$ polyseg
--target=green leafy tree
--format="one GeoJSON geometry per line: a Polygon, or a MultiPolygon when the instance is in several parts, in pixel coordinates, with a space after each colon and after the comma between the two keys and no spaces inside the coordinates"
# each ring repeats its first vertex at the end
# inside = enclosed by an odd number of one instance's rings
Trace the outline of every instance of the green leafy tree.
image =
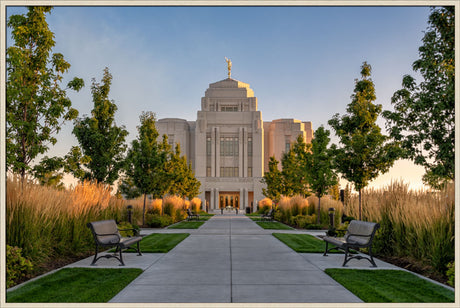
{"type": "Polygon", "coordinates": [[[187,163],[186,157],[181,155],[180,145],[176,143],[175,151],[170,153],[170,157],[166,165],[166,171],[170,182],[169,189],[169,193],[172,194],[177,195],[183,198],[187,197],[190,200],[199,194],[199,189],[201,184],[196,178],[190,164],[187,163]]]}
{"type": "Polygon", "coordinates": [[[94,107],[91,113],[92,117],[86,117],[76,120],[73,131],[80,145],[83,155],[91,159],[83,163],[84,171],[80,169],[76,169],[74,175],[82,180],[95,180],[101,183],[106,183],[111,185],[119,178],[119,173],[123,166],[125,158],[124,155],[126,148],[125,139],[128,133],[124,126],[117,127],[114,118],[117,107],[114,102],[109,99],[109,95],[112,78],[108,68],[105,67],[101,85],[93,77],[91,90],[94,107]]]}
{"type": "Polygon", "coordinates": [[[455,156],[455,7],[432,8],[429,20],[429,26],[423,38],[423,44],[419,49],[420,58],[413,63],[413,70],[420,73],[424,80],[417,85],[413,76],[405,75],[402,81],[403,88],[395,92],[392,98],[394,112],[386,110],[383,114],[387,121],[387,130],[392,138],[401,142],[405,157],[413,160],[415,164],[423,166],[426,172],[423,179],[425,183],[435,188],[440,188],[447,182],[454,181],[455,156]]]}
{"type": "Polygon", "coordinates": [[[311,151],[306,153],[305,173],[310,189],[315,192],[318,199],[318,207],[317,224],[320,224],[320,219],[321,199],[332,187],[338,183],[338,179],[334,169],[334,158],[333,154],[328,147],[330,140],[329,136],[330,132],[321,126],[314,132],[314,138],[312,141],[311,151]]]}
{"type": "Polygon", "coordinates": [[[90,162],[90,158],[82,154],[79,147],[74,146],[64,157],[50,157],[46,156],[37,164],[32,168],[34,176],[38,180],[41,185],[51,186],[60,189],[64,188],[62,181],[65,173],[75,174],[73,175],[78,178],[83,178],[84,172],[80,165],[90,162]]]}
{"type": "Polygon", "coordinates": [[[300,195],[305,197],[311,194],[308,186],[307,178],[304,170],[306,155],[310,150],[311,146],[310,144],[306,144],[302,135],[299,135],[288,152],[284,153],[281,161],[282,167],[282,171],[281,171],[283,182],[283,195],[288,196],[300,195]]]}
{"type": "Polygon", "coordinates": [[[145,223],[145,211],[147,195],[151,194],[153,198],[159,198],[168,191],[170,183],[168,177],[165,167],[168,156],[170,150],[165,137],[162,143],[156,142],[159,135],[155,125],[156,120],[154,112],[143,112],[140,118],[140,126],[137,127],[138,131],[138,135],[137,139],[132,141],[131,147],[128,152],[125,168],[125,175],[121,185],[122,193],[128,194],[132,196],[140,195],[144,195],[143,214],[143,226],[145,223]]]}
{"type": "Polygon", "coordinates": [[[388,137],[382,134],[380,128],[376,123],[378,117],[382,109],[381,105],[372,103],[376,98],[374,86],[373,82],[370,78],[371,72],[371,66],[364,62],[361,68],[361,80],[355,80],[355,88],[352,97],[352,101],[347,108],[347,114],[341,117],[337,114],[328,122],[339,138],[342,147],[338,148],[335,144],[331,146],[335,157],[337,171],[346,179],[354,184],[355,189],[359,191],[359,219],[362,218],[361,211],[362,207],[361,192],[367,185],[381,173],[386,173],[400,154],[400,149],[397,144],[388,141],[388,137]]]}
{"type": "Polygon", "coordinates": [[[269,171],[265,173],[261,181],[262,183],[266,184],[266,188],[261,189],[264,196],[273,200],[280,200],[281,196],[283,192],[283,182],[282,175],[278,168],[279,161],[273,156],[269,158],[268,168],[269,166],[269,171]]]}
{"type": "Polygon", "coordinates": [[[69,89],[79,91],[84,85],[83,79],[75,78],[67,84],[66,89],[62,88],[63,76],[71,66],[60,53],[51,53],[55,44],[54,37],[47,24],[45,15],[51,11],[52,7],[29,7],[27,15],[12,15],[6,25],[11,28],[14,45],[7,48],[6,57],[7,72],[6,95],[6,160],[8,170],[20,174],[23,180],[30,169],[32,161],[40,154],[44,154],[49,148],[57,142],[55,135],[59,132],[64,122],[74,119],[78,116],[78,111],[71,107],[71,101],[65,92],[69,89]]]}

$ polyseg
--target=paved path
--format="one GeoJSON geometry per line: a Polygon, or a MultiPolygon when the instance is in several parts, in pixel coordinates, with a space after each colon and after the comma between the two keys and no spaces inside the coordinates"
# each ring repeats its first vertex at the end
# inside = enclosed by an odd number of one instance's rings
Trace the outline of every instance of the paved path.
{"type": "MultiPolygon", "coordinates": [[[[216,215],[167,254],[156,254],[151,264],[147,266],[142,274],[109,302],[122,303],[134,302],[151,303],[290,303],[362,302],[362,301],[324,273],[322,269],[309,261],[308,254],[298,254],[271,235],[272,231],[268,232],[243,215],[228,215],[216,215]]],[[[149,258],[146,253],[144,257],[136,258],[149,258]]],[[[179,230],[184,233],[189,230],[179,230]]]]}

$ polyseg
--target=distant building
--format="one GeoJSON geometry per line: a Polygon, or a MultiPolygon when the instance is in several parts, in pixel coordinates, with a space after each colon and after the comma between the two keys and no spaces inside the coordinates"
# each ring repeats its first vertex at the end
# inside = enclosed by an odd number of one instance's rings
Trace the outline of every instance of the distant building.
{"type": "Polygon", "coordinates": [[[248,206],[254,205],[263,198],[262,189],[265,185],[261,183],[264,172],[268,170],[268,159],[273,155],[280,161],[283,152],[287,151],[299,134],[303,135],[306,142],[310,142],[313,135],[312,123],[293,119],[280,119],[269,122],[263,122],[261,111],[258,110],[257,99],[248,84],[231,78],[229,68],[229,78],[210,84],[201,100],[201,109],[197,113],[197,121],[190,121],[174,118],[166,118],[157,120],[157,128],[160,135],[166,134],[171,145],[179,143],[181,147],[181,151],[192,165],[196,177],[201,183],[201,193],[198,197],[213,210],[229,206],[243,210],[248,206]]]}

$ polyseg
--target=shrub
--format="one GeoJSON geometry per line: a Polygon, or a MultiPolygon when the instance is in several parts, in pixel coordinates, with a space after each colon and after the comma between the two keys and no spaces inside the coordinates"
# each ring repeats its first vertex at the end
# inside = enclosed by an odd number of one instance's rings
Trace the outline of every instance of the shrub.
{"type": "Polygon", "coordinates": [[[33,270],[33,266],[31,262],[27,259],[23,257],[21,253],[22,249],[17,247],[13,247],[6,244],[6,287],[8,288],[14,286],[21,279],[25,277],[33,270]]]}
{"type": "Polygon", "coordinates": [[[168,215],[164,215],[162,216],[155,214],[149,214],[147,215],[146,216],[146,222],[149,227],[156,228],[162,228],[170,225],[174,222],[172,217],[168,215]]]}
{"type": "Polygon", "coordinates": [[[453,287],[455,287],[455,262],[450,262],[447,266],[447,270],[446,275],[448,279],[448,284],[452,286],[453,287]]]}
{"type": "MultiPolygon", "coordinates": [[[[122,229],[135,229],[139,230],[139,227],[133,225],[128,222],[121,222],[117,225],[118,229],[124,230],[122,229]]],[[[128,231],[119,231],[121,236],[126,237],[130,236],[134,236],[134,230],[130,230],[128,231]]]]}
{"type": "Polygon", "coordinates": [[[319,224],[307,224],[306,227],[306,229],[319,230],[323,229],[323,226],[319,224]]]}

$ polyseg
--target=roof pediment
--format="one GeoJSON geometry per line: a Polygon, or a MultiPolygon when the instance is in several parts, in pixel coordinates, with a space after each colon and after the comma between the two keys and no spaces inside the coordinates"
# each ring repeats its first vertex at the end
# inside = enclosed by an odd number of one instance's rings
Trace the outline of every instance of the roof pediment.
{"type": "Polygon", "coordinates": [[[250,97],[254,97],[254,93],[249,84],[230,78],[229,78],[213,83],[209,84],[209,89],[205,92],[207,93],[206,97],[213,96],[227,96],[229,90],[233,92],[233,91],[242,92],[238,96],[250,97]]]}

